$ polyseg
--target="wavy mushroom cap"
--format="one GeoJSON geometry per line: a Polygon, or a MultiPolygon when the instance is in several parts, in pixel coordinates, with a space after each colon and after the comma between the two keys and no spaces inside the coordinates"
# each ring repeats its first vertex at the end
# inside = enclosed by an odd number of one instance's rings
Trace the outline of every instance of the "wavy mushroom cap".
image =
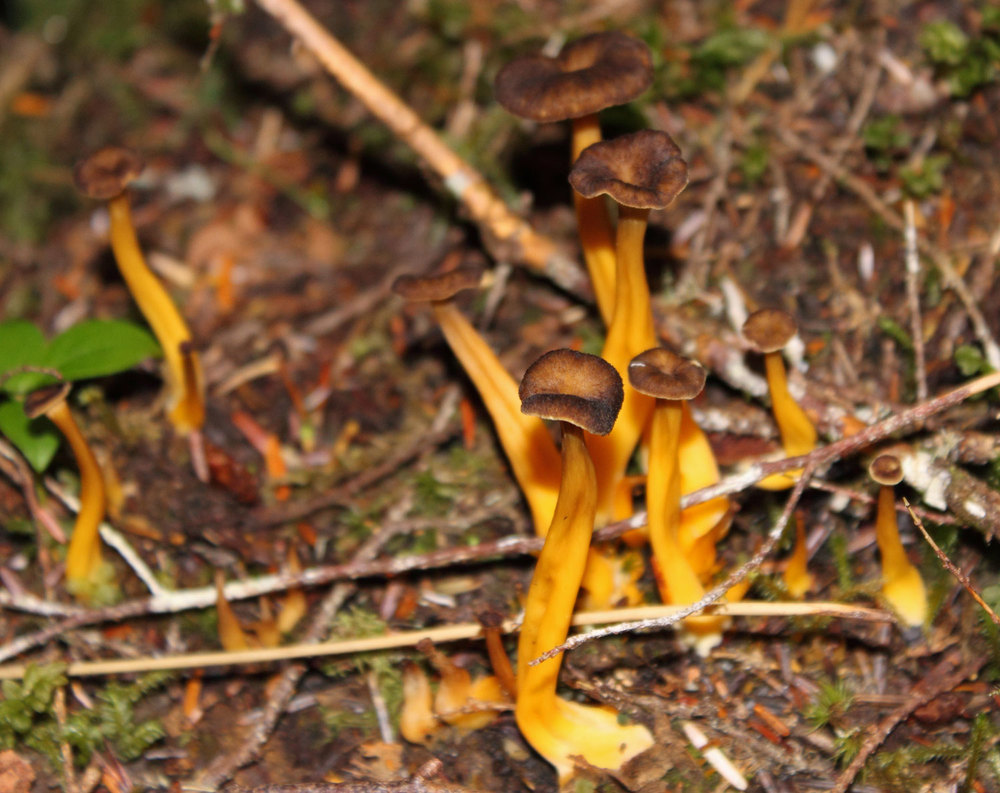
{"type": "Polygon", "coordinates": [[[477,264],[465,264],[443,273],[426,276],[404,275],[397,278],[392,287],[395,293],[407,300],[416,302],[448,300],[460,291],[477,287],[481,281],[484,267],[477,264]]]}
{"type": "Polygon", "coordinates": [[[628,377],[631,385],[639,392],[659,399],[676,400],[692,399],[700,394],[704,387],[707,374],[701,364],[661,347],[648,350],[634,357],[629,364],[628,377]]]}
{"type": "Polygon", "coordinates": [[[882,454],[875,458],[869,466],[869,476],[877,483],[884,486],[893,486],[899,484],[903,478],[903,473],[900,460],[896,456],[889,454],[882,454]]]}
{"type": "Polygon", "coordinates": [[[145,167],[144,159],[133,150],[116,146],[110,146],[101,149],[85,159],[78,162],[74,168],[74,180],[76,187],[85,195],[96,200],[108,200],[122,193],[130,182],[139,176],[145,167]]]}
{"type": "Polygon", "coordinates": [[[608,194],[621,205],[643,209],[665,209],[685,187],[688,180],[687,163],[682,159],[680,149],[667,133],[655,130],[642,130],[637,132],[593,144],[584,150],[570,171],[569,180],[573,188],[584,197],[593,198],[602,194],[608,194]]]}
{"type": "Polygon", "coordinates": [[[743,336],[758,350],[763,353],[775,352],[782,349],[791,339],[797,331],[797,326],[793,317],[787,312],[780,309],[766,308],[754,312],[747,318],[742,329],[743,336]]]}
{"type": "Polygon", "coordinates": [[[41,387],[31,392],[25,399],[23,405],[24,414],[33,419],[46,414],[53,408],[66,400],[71,387],[69,383],[65,382],[41,387]]]}
{"type": "Polygon", "coordinates": [[[558,349],[545,354],[535,361],[526,371],[519,388],[523,413],[546,419],[567,421],[593,434],[605,435],[611,431],[622,405],[624,394],[622,380],[612,365],[597,356],[566,349],[558,349]]]}
{"type": "Polygon", "coordinates": [[[645,91],[652,84],[653,70],[649,49],[644,43],[621,32],[604,32],[586,36],[563,47],[559,56],[552,58],[541,55],[524,56],[508,63],[498,72],[494,85],[496,98],[505,109],[519,117],[540,122],[552,122],[590,115],[608,107],[627,103],[645,91]]]}

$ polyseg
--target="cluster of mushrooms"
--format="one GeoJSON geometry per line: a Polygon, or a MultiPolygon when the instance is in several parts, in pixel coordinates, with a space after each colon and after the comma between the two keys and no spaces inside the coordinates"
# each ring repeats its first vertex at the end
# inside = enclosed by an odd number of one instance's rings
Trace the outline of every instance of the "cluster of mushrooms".
{"type": "MultiPolygon", "coordinates": [[[[649,540],[657,586],[665,604],[690,604],[700,599],[718,570],[716,543],[727,533],[732,512],[728,498],[721,497],[681,510],[681,496],[718,482],[719,472],[713,452],[689,407],[705,386],[704,367],[661,346],[655,332],[642,246],[650,210],[667,208],[687,184],[687,167],[676,144],[666,132],[645,130],[604,141],[596,115],[604,108],[631,101],[650,86],[653,74],[649,49],[635,38],[616,32],[591,35],[568,44],[556,58],[537,55],[519,58],[501,69],[494,84],[497,100],[515,115],[537,122],[572,121],[570,184],[573,188],[582,250],[607,334],[600,357],[561,348],[544,354],[528,368],[519,386],[453,299],[458,292],[478,286],[483,272],[470,264],[423,277],[402,276],[393,287],[405,300],[429,302],[446,340],[482,398],[530,510],[537,535],[545,539],[527,595],[518,646],[514,691],[516,722],[529,743],[556,768],[562,782],[571,778],[578,761],[615,771],[653,744],[645,726],[626,723],[615,710],[566,700],[555,693],[562,655],[531,666],[529,662],[564,642],[581,590],[589,606],[599,608],[637,600],[635,559],[612,547],[595,548],[590,541],[595,528],[633,515],[635,478],[626,475],[627,467],[640,448],[645,461],[646,528],[627,537],[633,546],[649,540]],[[562,432],[559,450],[543,421],[557,421],[562,432]],[[617,206],[616,218],[608,214],[605,196],[617,206]]],[[[749,317],[742,331],[749,344],[763,355],[770,397],[786,457],[808,454],[817,444],[817,432],[810,418],[789,392],[781,351],[797,332],[793,318],[784,311],[764,308],[749,317]]],[[[896,527],[888,455],[873,463],[872,474],[882,485],[877,535],[884,566],[884,595],[908,624],[921,624],[927,611],[922,582],[903,552],[896,527]]],[[[702,655],[721,641],[724,617],[702,616],[685,619],[680,633],[702,655]]],[[[784,579],[792,596],[802,596],[810,585],[802,527],[784,579]]],[[[764,478],[759,487],[780,490],[795,485],[798,471],[764,478]]],[[[726,594],[738,600],[745,589],[726,594]]]]}
{"type": "MultiPolygon", "coordinates": [[[[424,277],[403,276],[394,288],[405,300],[429,302],[447,342],[481,396],[529,508],[536,534],[545,538],[526,599],[514,672],[496,635],[489,651],[498,676],[475,680],[441,655],[430,657],[443,678],[436,697],[420,671],[408,666],[404,679],[409,702],[423,702],[423,710],[403,713],[403,734],[422,741],[441,721],[474,729],[487,721],[462,709],[468,704],[514,702],[517,723],[529,743],[568,780],[581,760],[598,768],[616,770],[654,742],[647,727],[627,723],[615,709],[572,702],[556,694],[561,654],[533,666],[529,662],[564,642],[581,590],[591,608],[638,602],[636,551],[591,546],[594,528],[633,515],[635,478],[625,474],[638,450],[645,463],[646,527],[625,537],[633,547],[649,542],[657,587],[665,604],[690,604],[700,599],[718,570],[716,544],[727,533],[732,512],[729,498],[721,497],[681,510],[681,496],[718,482],[719,470],[707,438],[694,419],[691,404],[706,384],[702,366],[663,347],[655,334],[642,245],[650,210],[667,208],[687,184],[687,167],[678,147],[666,132],[646,130],[603,141],[597,115],[603,108],[630,102],[650,86],[654,72],[648,47],[630,36],[615,32],[590,35],[566,45],[558,57],[528,56],[509,63],[496,77],[496,96],[502,105],[520,117],[541,123],[572,121],[570,174],[583,254],[607,334],[600,357],[562,348],[544,354],[517,383],[452,299],[458,292],[480,286],[482,269],[466,265],[424,277]],[[562,439],[557,446],[545,421],[558,421],[562,439]],[[605,196],[618,207],[612,218],[605,196]]],[[[143,170],[137,154],[108,147],[79,164],[74,175],[85,194],[109,203],[111,247],[126,282],[164,350],[169,390],[168,415],[175,428],[197,442],[204,417],[203,385],[198,356],[184,320],[144,261],[130,217],[127,183],[143,170]]],[[[32,415],[48,415],[66,435],[81,469],[81,507],[66,560],[69,586],[82,589],[102,564],[97,528],[105,513],[102,476],[65,403],[65,387],[38,392],[26,405],[32,415]]],[[[763,355],[773,411],[787,457],[805,454],[814,449],[818,436],[810,418],[789,393],[781,350],[796,333],[795,321],[784,311],[765,309],[752,314],[743,328],[745,339],[763,355]]],[[[883,595],[909,625],[920,625],[927,615],[923,583],[900,545],[891,486],[901,481],[899,461],[885,454],[873,462],[870,475],[881,485],[876,535],[883,563],[883,595]]],[[[682,635],[703,655],[722,640],[723,617],[701,615],[684,621],[682,635]]],[[[792,596],[802,596],[810,586],[802,527],[784,578],[792,596]]],[[[772,490],[793,486],[795,471],[766,478],[758,485],[772,490]]],[[[237,623],[226,645],[243,646],[237,623]]]]}

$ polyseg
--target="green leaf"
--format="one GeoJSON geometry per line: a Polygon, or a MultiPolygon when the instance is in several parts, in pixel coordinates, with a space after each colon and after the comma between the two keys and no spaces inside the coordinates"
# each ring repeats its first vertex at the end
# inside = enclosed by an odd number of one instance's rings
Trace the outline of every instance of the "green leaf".
{"type": "Polygon", "coordinates": [[[954,360],[959,369],[964,376],[969,377],[989,371],[990,367],[977,347],[966,344],[956,347],[953,354],[954,360]]]}
{"type": "Polygon", "coordinates": [[[119,320],[89,320],[74,325],[52,340],[45,355],[45,365],[59,370],[63,377],[71,381],[103,376],[123,371],[150,357],[159,356],[160,350],[159,345],[149,331],[132,323],[119,320]]]}
{"type": "MultiPolygon", "coordinates": [[[[0,376],[17,368],[28,365],[38,366],[44,355],[46,343],[41,331],[32,323],[22,320],[11,320],[0,324],[0,376]]],[[[5,380],[0,385],[0,390],[10,393],[25,393],[41,385],[45,376],[34,374],[20,374],[5,380]]]]}
{"type": "Polygon", "coordinates": [[[21,452],[35,471],[40,472],[46,469],[55,454],[60,442],[60,437],[58,432],[48,419],[40,418],[32,420],[26,416],[20,402],[13,400],[0,401],[0,432],[8,438],[21,452]]]}

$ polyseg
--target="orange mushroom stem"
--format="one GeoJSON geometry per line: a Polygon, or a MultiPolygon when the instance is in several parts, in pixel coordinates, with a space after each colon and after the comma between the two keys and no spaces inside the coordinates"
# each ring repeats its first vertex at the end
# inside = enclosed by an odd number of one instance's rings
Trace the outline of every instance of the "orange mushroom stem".
{"type": "Polygon", "coordinates": [[[551,520],[558,494],[560,455],[542,420],[521,414],[516,383],[489,346],[451,299],[458,291],[477,286],[482,276],[482,268],[466,265],[436,276],[421,277],[401,276],[394,284],[394,291],[409,301],[431,301],[435,316],[449,346],[478,391],[490,415],[513,472],[531,511],[536,534],[543,537],[551,520]]]}
{"type": "Polygon", "coordinates": [[[919,571],[910,561],[900,539],[893,487],[902,481],[903,475],[899,459],[893,455],[884,454],[875,458],[868,468],[872,479],[880,485],[876,519],[876,538],[881,558],[882,570],[882,594],[904,622],[910,626],[921,626],[926,621],[928,608],[925,586],[919,571]]]}
{"type": "MultiPolygon", "coordinates": [[[[801,456],[814,450],[817,440],[817,432],[811,420],[789,391],[785,366],[780,352],[797,332],[796,324],[790,313],[777,309],[761,309],[750,315],[743,326],[743,336],[764,355],[765,370],[775,421],[778,427],[786,457],[801,456]]],[[[774,490],[786,489],[794,485],[801,471],[792,471],[782,474],[772,474],[756,484],[760,488],[774,490]]]]}
{"type": "Polygon", "coordinates": [[[69,443],[80,473],[80,505],[66,557],[66,587],[77,597],[89,600],[103,575],[99,527],[105,515],[106,501],[104,478],[96,458],[69,409],[66,398],[70,388],[68,383],[35,390],[24,403],[25,413],[32,419],[43,415],[53,422],[69,443]]]}
{"type": "Polygon", "coordinates": [[[803,597],[812,586],[815,578],[808,570],[808,551],[803,518],[800,513],[796,513],[795,521],[796,539],[792,554],[788,558],[783,575],[784,584],[790,596],[797,599],[803,597]]]}
{"type": "MultiPolygon", "coordinates": [[[[628,376],[633,388],[655,399],[649,442],[650,458],[646,494],[649,535],[657,570],[657,582],[663,601],[669,604],[685,605],[699,601],[706,593],[697,573],[681,546],[679,535],[681,520],[681,485],[679,448],[684,404],[702,391],[706,377],[705,370],[698,364],[663,348],[653,348],[636,356],[629,365],[628,376]]],[[[722,631],[725,621],[723,617],[691,617],[682,622],[682,637],[704,656],[722,640],[722,631]]]]}
{"type": "MultiPolygon", "coordinates": [[[[672,139],[664,132],[645,130],[612,140],[596,143],[584,150],[570,172],[570,182],[577,192],[588,198],[609,194],[619,205],[616,245],[616,278],[614,312],[601,355],[624,379],[629,362],[633,356],[656,345],[649,291],[644,268],[643,243],[650,209],[667,207],[687,184],[687,167],[672,139]]],[[[615,429],[606,437],[589,437],[588,444],[596,468],[598,484],[597,524],[627,517],[631,510],[631,503],[617,497],[629,462],[653,408],[652,398],[631,389],[627,394],[615,429]]]]}
{"type": "Polygon", "coordinates": [[[529,588],[518,646],[516,722],[529,743],[555,767],[562,783],[574,773],[576,756],[599,768],[616,769],[653,744],[652,736],[643,725],[621,725],[618,714],[611,708],[589,706],[565,700],[555,695],[562,654],[531,667],[528,662],[561,643],[566,638],[585,565],[596,512],[596,475],[584,438],[584,429],[593,433],[609,433],[623,401],[622,381],[612,367],[600,358],[568,350],[557,350],[540,357],[527,371],[519,389],[524,413],[560,421],[562,429],[562,477],[557,506],[529,588]]]}
{"type": "Polygon", "coordinates": [[[197,432],[204,424],[204,384],[199,358],[193,347],[190,331],[167,292],[147,265],[139,245],[131,215],[127,184],[143,171],[144,163],[136,153],[120,147],[107,147],[78,163],[74,171],[75,184],[85,194],[92,198],[108,201],[111,246],[120,271],[133,297],[161,345],[167,365],[166,376],[169,391],[168,414],[173,425],[182,433],[197,432]]]}

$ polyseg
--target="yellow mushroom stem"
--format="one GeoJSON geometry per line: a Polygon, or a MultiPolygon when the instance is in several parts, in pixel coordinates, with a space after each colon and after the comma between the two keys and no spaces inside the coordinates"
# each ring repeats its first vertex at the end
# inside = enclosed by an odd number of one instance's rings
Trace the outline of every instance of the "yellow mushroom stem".
{"type": "Polygon", "coordinates": [[[167,379],[170,393],[168,408],[170,420],[179,431],[186,433],[200,429],[204,421],[204,385],[199,359],[191,344],[191,336],[187,326],[165,289],[148,267],[139,246],[132,220],[128,195],[123,193],[109,200],[111,246],[120,271],[132,295],[163,349],[167,367],[167,379]]]}
{"type": "MultiPolygon", "coordinates": [[[[615,271],[616,267],[615,246],[615,234],[604,197],[585,198],[573,190],[573,197],[582,249],[592,284],[598,309],[605,326],[609,326],[613,316],[615,296],[615,271]]],[[[571,163],[576,161],[582,151],[590,145],[601,141],[602,135],[597,115],[590,114],[573,120],[571,143],[571,163]]]]}
{"type": "MultiPolygon", "coordinates": [[[[649,290],[644,268],[643,245],[649,210],[620,206],[616,242],[616,284],[614,317],[608,331],[601,357],[610,363],[623,378],[627,378],[627,368],[632,357],[645,350],[656,346],[649,290]]],[[[627,388],[623,404],[612,432],[605,436],[588,436],[588,444],[597,474],[597,522],[598,526],[629,516],[631,503],[627,514],[615,514],[615,497],[627,466],[654,405],[653,398],[627,388]]],[[[624,503],[619,499],[619,512],[624,503]]]]}
{"type": "Polygon", "coordinates": [[[561,654],[531,667],[529,661],[565,641],[587,557],[596,506],[596,479],[593,465],[584,443],[582,430],[563,421],[562,456],[563,477],[556,510],[530,585],[518,647],[516,721],[527,741],[557,769],[561,783],[573,775],[575,755],[600,768],[615,769],[653,744],[652,734],[642,725],[621,725],[618,712],[610,708],[582,705],[559,698],[555,692],[562,659],[561,654]]]}
{"type": "Polygon", "coordinates": [[[441,724],[432,709],[433,695],[428,677],[424,671],[414,663],[406,662],[403,669],[402,680],[403,703],[399,721],[400,731],[404,739],[412,743],[421,744],[429,744],[431,737],[440,729],[441,724]]]}
{"type": "Polygon", "coordinates": [[[46,411],[47,416],[63,434],[70,446],[76,460],[80,475],[80,505],[66,557],[66,580],[71,589],[78,589],[93,579],[102,563],[99,533],[99,526],[104,517],[106,501],[104,479],[95,456],[72,415],[66,402],[61,400],[46,411]]]}
{"type": "MultiPolygon", "coordinates": [[[[815,448],[817,440],[817,433],[813,424],[805,412],[789,392],[785,367],[780,351],[764,353],[765,368],[774,417],[778,427],[785,455],[791,457],[807,454],[815,448]]],[[[792,471],[782,474],[774,474],[758,482],[757,487],[772,490],[786,489],[794,485],[800,471],[792,471]]]]}
{"type": "Polygon", "coordinates": [[[217,627],[221,645],[227,651],[233,652],[248,649],[251,645],[249,638],[244,631],[240,621],[225,596],[224,591],[224,576],[221,570],[216,572],[215,579],[216,595],[217,627]]]}
{"type": "Polygon", "coordinates": [[[788,559],[783,575],[783,580],[790,596],[797,599],[803,597],[813,584],[814,577],[808,570],[808,551],[803,520],[800,513],[796,513],[796,539],[794,549],[788,559]]]}
{"type": "MultiPolygon", "coordinates": [[[[726,496],[720,496],[682,510],[678,538],[682,549],[697,574],[703,581],[708,579],[714,570],[716,562],[716,543],[727,534],[731,520],[730,501],[726,496]]],[[[694,420],[689,403],[685,401],[682,406],[679,447],[681,495],[685,495],[719,482],[719,469],[714,453],[705,434],[694,420]]]]}
{"type": "Polygon", "coordinates": [[[900,539],[894,497],[894,488],[890,485],[880,485],[876,522],[876,537],[881,557],[883,582],[882,594],[907,625],[920,626],[925,622],[927,614],[927,601],[924,583],[918,570],[909,561],[900,539]]]}
{"type": "Polygon", "coordinates": [[[542,419],[521,413],[517,384],[482,337],[454,304],[448,300],[433,303],[435,315],[447,342],[479,393],[490,415],[515,477],[529,506],[537,536],[544,536],[551,521],[558,495],[560,475],[560,454],[542,419]]]}
{"type": "MultiPolygon", "coordinates": [[[[658,399],[651,419],[650,442],[650,465],[647,477],[646,501],[650,541],[656,565],[658,587],[663,601],[668,604],[685,605],[696,602],[704,596],[705,589],[680,544],[678,533],[681,521],[681,478],[679,468],[679,442],[682,421],[683,401],[658,399]]],[[[682,637],[697,650],[700,655],[705,655],[721,641],[725,619],[721,617],[692,617],[684,620],[682,637]]]]}

